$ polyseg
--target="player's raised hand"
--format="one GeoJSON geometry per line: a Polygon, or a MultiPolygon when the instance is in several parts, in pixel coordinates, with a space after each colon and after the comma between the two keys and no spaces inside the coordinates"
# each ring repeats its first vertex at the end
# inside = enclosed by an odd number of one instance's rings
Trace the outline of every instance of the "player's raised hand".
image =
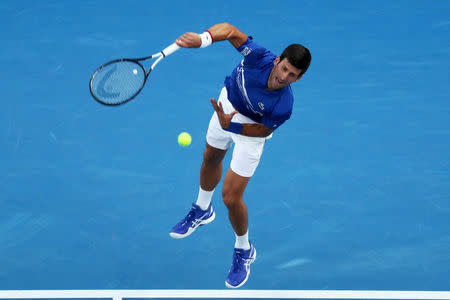
{"type": "Polygon", "coordinates": [[[202,43],[200,35],[198,33],[188,32],[182,35],[176,40],[176,44],[182,47],[187,48],[198,48],[200,47],[202,43]]]}
{"type": "Polygon", "coordinates": [[[234,115],[239,112],[236,110],[229,114],[225,114],[221,103],[217,103],[217,100],[213,98],[211,98],[210,101],[212,105],[218,116],[219,121],[222,128],[224,129],[228,128],[234,115]]]}

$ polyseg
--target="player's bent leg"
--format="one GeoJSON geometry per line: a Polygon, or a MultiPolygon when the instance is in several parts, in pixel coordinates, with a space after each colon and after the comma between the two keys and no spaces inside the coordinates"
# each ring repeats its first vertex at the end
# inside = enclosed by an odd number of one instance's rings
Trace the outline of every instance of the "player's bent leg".
{"type": "MultiPolygon", "coordinates": [[[[224,203],[228,209],[229,217],[230,221],[237,236],[244,236],[248,231],[248,215],[247,208],[243,200],[243,193],[251,177],[245,177],[238,174],[230,168],[227,172],[224,182],[222,193],[224,203]]],[[[250,273],[250,264],[256,259],[256,249],[250,242],[250,249],[246,250],[244,249],[234,248],[232,264],[225,283],[228,288],[238,288],[245,284],[249,277],[250,273]]]]}
{"type": "Polygon", "coordinates": [[[224,185],[222,193],[224,202],[228,209],[230,221],[236,234],[236,240],[232,264],[225,283],[228,288],[238,288],[245,284],[249,277],[250,273],[250,264],[256,259],[256,252],[255,248],[248,240],[248,215],[247,208],[243,200],[243,193],[251,177],[254,173],[259,163],[266,139],[243,137],[236,135],[232,137],[235,143],[232,160],[224,181],[224,185]]]}
{"type": "MultiPolygon", "coordinates": [[[[212,192],[220,180],[222,169],[222,162],[227,150],[215,148],[208,144],[206,144],[206,148],[204,152],[204,158],[202,164],[200,178],[200,183],[201,189],[212,192]]],[[[170,237],[177,239],[185,238],[190,235],[200,226],[211,223],[215,217],[215,213],[210,202],[206,210],[203,210],[200,206],[195,203],[193,203],[192,207],[188,214],[173,227],[170,233],[170,237]]]]}

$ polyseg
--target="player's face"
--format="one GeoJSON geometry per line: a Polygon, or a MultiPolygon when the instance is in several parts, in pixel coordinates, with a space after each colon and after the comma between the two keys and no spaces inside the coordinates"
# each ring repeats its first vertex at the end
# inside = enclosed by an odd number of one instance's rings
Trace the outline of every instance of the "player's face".
{"type": "Polygon", "coordinates": [[[274,62],[274,66],[269,76],[268,83],[267,81],[268,90],[276,90],[281,89],[294,82],[299,80],[304,74],[300,74],[301,70],[295,67],[286,59],[280,60],[279,55],[274,62]]]}

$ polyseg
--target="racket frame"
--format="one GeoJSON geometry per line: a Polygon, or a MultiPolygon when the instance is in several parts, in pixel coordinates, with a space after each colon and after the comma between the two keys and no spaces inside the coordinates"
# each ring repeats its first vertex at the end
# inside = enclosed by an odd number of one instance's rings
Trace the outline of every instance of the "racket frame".
{"type": "Polygon", "coordinates": [[[141,92],[145,85],[149,75],[156,66],[162,59],[176,51],[181,47],[174,43],[167,47],[163,50],[150,56],[138,58],[128,58],[116,59],[108,62],[99,67],[93,74],[90,79],[89,84],[89,89],[92,96],[96,101],[104,105],[111,106],[118,106],[126,103],[132,100],[141,92]],[[97,73],[101,71],[105,67],[118,62],[130,62],[135,64],[141,68],[145,75],[141,87],[137,90],[135,94],[128,98],[122,101],[113,103],[108,103],[101,100],[97,97],[92,89],[92,83],[97,73]],[[151,59],[157,58],[155,62],[151,66],[148,71],[145,68],[140,62],[151,59]]]}

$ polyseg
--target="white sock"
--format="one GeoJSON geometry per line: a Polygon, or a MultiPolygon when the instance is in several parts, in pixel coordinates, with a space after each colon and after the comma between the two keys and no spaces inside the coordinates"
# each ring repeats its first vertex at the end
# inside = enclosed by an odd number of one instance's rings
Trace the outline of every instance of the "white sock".
{"type": "Polygon", "coordinates": [[[196,203],[202,210],[206,210],[209,207],[214,190],[210,191],[207,191],[203,190],[200,186],[198,196],[196,203]]]}
{"type": "Polygon", "coordinates": [[[245,235],[240,236],[236,235],[235,249],[236,248],[247,250],[250,249],[250,245],[248,237],[248,230],[245,235]]]}

